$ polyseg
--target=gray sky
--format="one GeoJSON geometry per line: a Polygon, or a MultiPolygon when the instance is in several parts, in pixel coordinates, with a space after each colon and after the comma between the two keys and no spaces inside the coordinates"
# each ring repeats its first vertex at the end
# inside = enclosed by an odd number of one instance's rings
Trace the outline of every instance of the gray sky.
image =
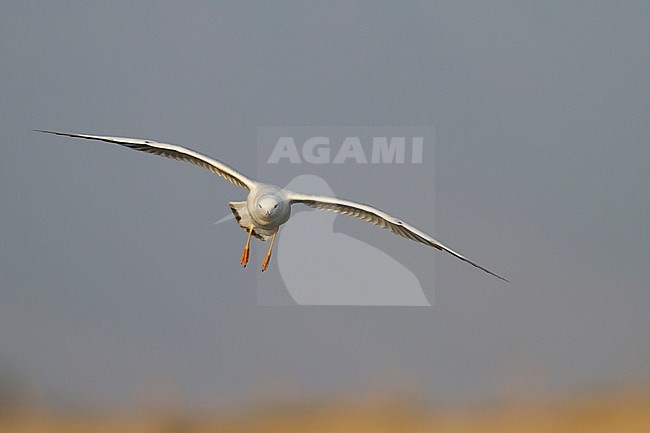
{"type": "MultiPolygon", "coordinates": [[[[650,264],[649,259],[650,173],[650,5],[646,2],[605,3],[471,2],[348,3],[84,2],[0,2],[0,212],[0,368],[17,372],[49,396],[105,403],[122,402],[162,385],[192,400],[234,401],[278,389],[309,393],[345,392],[404,382],[441,401],[499,396],[512,381],[538,381],[547,390],[568,391],[587,386],[650,378],[650,264]],[[35,128],[158,139],[195,148],[251,174],[257,171],[256,127],[267,125],[430,125],[436,128],[435,236],[512,280],[508,285],[448,256],[436,254],[436,300],[433,308],[259,307],[256,301],[257,268],[242,270],[237,262],[245,238],[234,224],[212,225],[228,211],[227,201],[244,199],[243,191],[198,168],[106,145],[35,134],[35,128]]],[[[409,197],[382,196],[368,186],[368,201],[400,209],[409,197]]],[[[432,211],[412,206],[405,218],[432,211]]]]}

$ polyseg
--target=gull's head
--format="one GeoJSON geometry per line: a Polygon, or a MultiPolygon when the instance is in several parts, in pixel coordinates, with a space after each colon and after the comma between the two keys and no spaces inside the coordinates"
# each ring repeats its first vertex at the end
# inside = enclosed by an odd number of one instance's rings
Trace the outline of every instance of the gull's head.
{"type": "Polygon", "coordinates": [[[280,205],[280,199],[272,195],[267,195],[262,197],[261,197],[257,203],[258,211],[264,219],[270,219],[273,215],[278,209],[280,205]]]}

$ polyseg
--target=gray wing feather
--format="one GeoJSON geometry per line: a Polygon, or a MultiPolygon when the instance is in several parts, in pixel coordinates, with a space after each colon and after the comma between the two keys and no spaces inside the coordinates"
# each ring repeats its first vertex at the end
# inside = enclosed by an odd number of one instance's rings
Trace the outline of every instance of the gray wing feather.
{"type": "Polygon", "coordinates": [[[390,231],[400,236],[432,247],[442,251],[443,250],[464,261],[504,281],[508,280],[474,262],[441,243],[432,237],[413,226],[398,219],[378,209],[368,205],[328,196],[309,195],[292,192],[290,196],[291,203],[301,203],[310,207],[323,210],[335,212],[344,215],[349,215],[377,225],[390,231]]]}
{"type": "Polygon", "coordinates": [[[129,138],[90,135],[40,130],[35,130],[38,132],[70,137],[102,141],[121,145],[136,150],[177,160],[188,162],[208,170],[224,178],[234,184],[249,190],[252,189],[256,182],[243,175],[228,165],[222,162],[185,147],[148,140],[129,138]]]}

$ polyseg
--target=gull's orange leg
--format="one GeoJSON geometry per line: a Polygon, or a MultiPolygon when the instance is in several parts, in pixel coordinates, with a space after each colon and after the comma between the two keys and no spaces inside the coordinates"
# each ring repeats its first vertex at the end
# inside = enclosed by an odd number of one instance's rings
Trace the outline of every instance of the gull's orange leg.
{"type": "Polygon", "coordinates": [[[251,228],[250,228],[245,246],[243,250],[240,262],[243,266],[244,268],[246,267],[249,260],[249,248],[251,237],[254,228],[252,225],[251,228]]]}
{"type": "Polygon", "coordinates": [[[262,266],[262,271],[263,271],[267,270],[268,266],[268,265],[270,261],[272,250],[277,232],[277,230],[272,236],[271,243],[264,258],[262,266]]]}

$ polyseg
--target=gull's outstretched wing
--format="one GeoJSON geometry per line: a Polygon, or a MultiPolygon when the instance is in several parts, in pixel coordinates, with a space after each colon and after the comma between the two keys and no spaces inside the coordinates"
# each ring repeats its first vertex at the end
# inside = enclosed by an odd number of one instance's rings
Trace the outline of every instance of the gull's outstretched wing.
{"type": "Polygon", "coordinates": [[[105,136],[100,136],[40,130],[35,131],[50,134],[108,142],[118,144],[136,150],[173,159],[191,163],[208,170],[224,178],[234,184],[249,190],[252,189],[256,182],[248,178],[226,164],[190,149],[176,145],[157,142],[156,141],[139,139],[105,136]]]}
{"type": "Polygon", "coordinates": [[[429,235],[411,225],[404,222],[382,211],[371,206],[346,200],[328,196],[309,195],[291,192],[289,198],[291,203],[301,203],[313,208],[330,211],[345,215],[349,215],[372,223],[388,230],[402,237],[416,241],[435,248],[439,250],[443,250],[464,261],[504,281],[508,280],[481,266],[458,253],[439,242],[429,235]]]}

